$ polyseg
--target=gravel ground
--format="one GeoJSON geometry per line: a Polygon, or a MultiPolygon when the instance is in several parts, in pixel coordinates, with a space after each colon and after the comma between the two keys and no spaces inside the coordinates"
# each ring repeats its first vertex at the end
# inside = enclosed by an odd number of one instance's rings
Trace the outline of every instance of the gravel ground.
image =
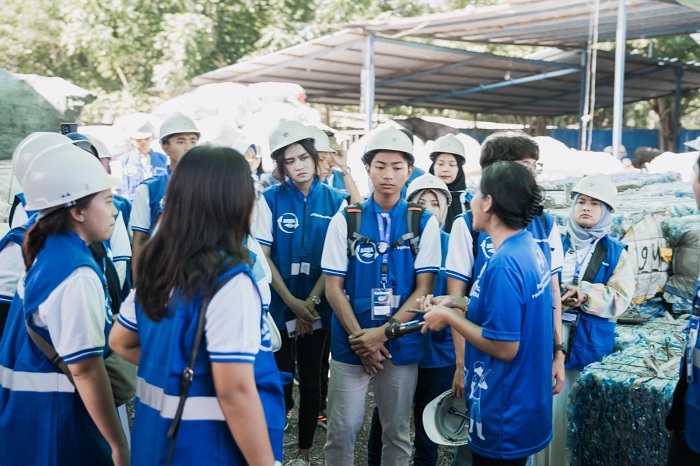
{"type": "MultiPolygon", "coordinates": [[[[355,452],[355,460],[354,464],[358,466],[363,466],[367,464],[367,444],[372,412],[375,404],[373,391],[370,383],[370,389],[366,399],[365,416],[365,420],[357,438],[355,452]]],[[[297,425],[298,409],[296,408],[292,412],[290,425],[285,435],[284,444],[284,463],[295,458],[297,451],[297,425]]],[[[311,450],[310,461],[313,466],[320,466],[324,465],[323,447],[326,440],[326,430],[319,426],[316,431],[314,441],[314,445],[311,450]]],[[[451,448],[440,446],[437,466],[448,466],[452,458],[452,452],[451,448]]],[[[298,407],[298,387],[294,386],[293,394],[295,401],[295,406],[298,407]]],[[[413,422],[411,422],[411,436],[413,439],[413,422]]]]}

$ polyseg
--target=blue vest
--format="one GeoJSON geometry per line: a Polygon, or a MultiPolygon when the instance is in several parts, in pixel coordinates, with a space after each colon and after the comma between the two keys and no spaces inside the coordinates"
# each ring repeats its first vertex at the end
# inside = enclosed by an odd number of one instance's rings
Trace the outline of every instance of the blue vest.
{"type": "MultiPolygon", "coordinates": [[[[33,214],[25,224],[10,230],[5,236],[0,239],[0,252],[4,249],[9,242],[13,242],[21,247],[27,231],[35,222],[38,216],[37,214],[33,214]]],[[[0,303],[10,303],[12,300],[12,296],[0,296],[0,303]]]]}
{"type": "MultiPolygon", "coordinates": [[[[700,338],[698,338],[693,349],[693,364],[692,368],[693,374],[693,381],[689,383],[685,398],[685,439],[688,447],[696,453],[700,454],[700,338]]],[[[700,281],[697,282],[695,293],[695,300],[700,299],[700,281]]],[[[685,364],[685,353],[681,364],[685,364]]],[[[686,339],[688,334],[686,331],[686,339]]]]}
{"type": "MultiPolygon", "coordinates": [[[[263,194],[272,214],[272,233],[271,258],[290,292],[296,297],[302,300],[306,299],[321,275],[321,258],[325,239],[330,221],[348,195],[315,179],[306,197],[290,181],[267,188],[263,194]]],[[[296,318],[295,314],[288,308],[275,290],[271,289],[270,311],[278,328],[285,329],[285,322],[296,318]]],[[[332,311],[324,296],[316,309],[321,316],[323,327],[329,328],[332,311]]]]}
{"type": "MultiPolygon", "coordinates": [[[[26,206],[26,199],[24,193],[19,193],[15,195],[15,197],[19,201],[23,208],[27,207],[26,206]]],[[[26,214],[28,218],[30,218],[39,212],[35,210],[29,211],[25,209],[26,214]]],[[[14,211],[10,212],[13,214],[8,221],[11,225],[14,215],[14,211]]]]}
{"type": "MultiPolygon", "coordinates": [[[[144,179],[144,172],[141,163],[141,154],[136,150],[131,150],[122,160],[122,176],[123,180],[122,189],[122,195],[129,200],[133,200],[137,187],[144,179]]],[[[165,174],[168,167],[168,160],[166,155],[151,150],[149,154],[151,158],[151,176],[153,177],[165,174]]]]}
{"type": "Polygon", "coordinates": [[[124,222],[127,228],[129,228],[130,217],[132,206],[131,202],[125,198],[119,195],[113,194],[113,202],[118,211],[121,212],[124,222]]]}
{"type": "MultiPolygon", "coordinates": [[[[41,303],[76,269],[83,266],[90,266],[100,278],[106,290],[103,274],[86,245],[75,233],[68,233],[49,236],[25,279],[24,303],[15,293],[3,339],[0,343],[0,366],[4,367],[5,377],[10,370],[16,371],[14,378],[0,377],[0,464],[111,465],[111,451],[67,378],[38,348],[29,338],[25,325],[41,303]],[[42,382],[35,385],[38,389],[32,389],[31,380],[41,378],[42,382]],[[27,379],[22,387],[23,378],[27,379]]],[[[105,338],[111,327],[111,311],[107,305],[105,309],[105,338]]],[[[47,330],[33,326],[34,330],[51,343],[51,337],[47,330]]],[[[104,356],[109,352],[105,345],[104,356]]]]}
{"type": "MultiPolygon", "coordinates": [[[[179,398],[182,369],[188,366],[203,295],[197,294],[190,301],[176,292],[173,297],[170,315],[159,322],[150,321],[137,302],[136,311],[141,352],[138,376],[135,422],[132,437],[132,466],[165,464],[170,442],[167,435],[175,410],[166,408],[176,406],[179,398]],[[162,406],[160,411],[151,406],[162,406]]],[[[206,338],[203,338],[195,361],[194,376],[187,403],[199,402],[188,420],[187,406],[181,422],[172,464],[191,465],[198,464],[207,465],[216,464],[245,465],[246,462],[229,429],[217,400],[212,373],[210,355],[207,349],[206,338]]],[[[260,314],[261,346],[253,364],[256,385],[264,410],[275,459],[282,461],[283,434],[285,411],[281,379],[271,350],[269,330],[260,314]]],[[[254,280],[247,265],[239,265],[221,274],[220,279],[242,273],[254,280]]],[[[242,312],[241,308],[233,306],[231,312],[242,312]]]]}
{"type": "Polygon", "coordinates": [[[404,199],[406,198],[406,194],[408,185],[417,178],[427,173],[423,170],[415,166],[413,166],[413,171],[411,175],[406,182],[402,189],[401,194],[401,198],[404,199]]]}
{"type": "MultiPolygon", "coordinates": [[[[570,369],[582,370],[588,365],[613,352],[616,322],[580,311],[579,323],[573,340],[569,348],[569,361],[565,366],[570,369]]],[[[607,235],[600,240],[596,246],[596,250],[600,248],[605,248],[606,254],[598,271],[592,283],[599,283],[606,284],[612,275],[626,246],[607,235]]],[[[562,235],[562,241],[564,252],[571,248],[571,242],[568,235],[562,235]]]]}
{"type": "Polygon", "coordinates": [[[142,182],[148,187],[149,197],[149,204],[151,224],[149,234],[153,229],[159,216],[162,211],[168,183],[171,176],[170,169],[166,173],[155,176],[148,179],[142,182]]]}
{"type": "MultiPolygon", "coordinates": [[[[455,360],[454,345],[450,326],[438,332],[426,332],[424,356],[420,363],[420,367],[427,368],[435,368],[451,366],[455,365],[455,360]]],[[[448,251],[449,234],[441,229],[441,249],[442,257],[440,273],[436,276],[433,292],[434,296],[447,295],[447,276],[444,268],[448,251]]]]}
{"type": "MultiPolygon", "coordinates": [[[[381,268],[382,262],[381,255],[368,259],[372,254],[364,254],[365,247],[371,249],[373,254],[376,243],[382,240],[379,234],[377,214],[383,212],[372,197],[362,204],[362,221],[359,233],[373,242],[368,245],[358,245],[358,252],[349,260],[345,283],[345,290],[356,317],[361,328],[381,327],[387,320],[373,320],[371,314],[371,289],[380,287],[381,268]]],[[[397,247],[389,249],[388,254],[389,275],[386,287],[392,289],[393,295],[400,297],[399,308],[415,290],[415,275],[414,258],[407,241],[397,247]]],[[[395,340],[390,340],[385,344],[392,356],[392,362],[397,365],[417,364],[423,357],[425,335],[417,332],[395,340]]],[[[361,365],[359,357],[353,352],[348,341],[348,335],[334,314],[332,322],[331,349],[334,359],[347,364],[361,365]]],[[[403,198],[388,212],[391,218],[390,245],[394,245],[401,236],[407,233],[407,222],[406,217],[408,204],[403,198]]],[[[426,210],[421,217],[420,225],[422,233],[432,213],[426,210]]],[[[397,308],[392,309],[392,313],[396,312],[397,308]]]]}
{"type": "Polygon", "coordinates": [[[345,191],[347,190],[346,184],[340,171],[336,170],[331,171],[333,174],[332,183],[327,183],[328,179],[326,179],[325,183],[337,189],[345,191]]]}

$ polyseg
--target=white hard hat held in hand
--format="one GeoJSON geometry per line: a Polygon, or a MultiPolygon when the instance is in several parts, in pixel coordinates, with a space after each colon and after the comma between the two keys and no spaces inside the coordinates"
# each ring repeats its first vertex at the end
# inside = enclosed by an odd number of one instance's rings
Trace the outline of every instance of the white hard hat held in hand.
{"type": "Polygon", "coordinates": [[[457,398],[449,391],[447,391],[437,397],[428,404],[423,411],[423,423],[425,431],[429,438],[435,443],[443,445],[454,446],[464,445],[468,443],[469,419],[469,414],[466,404],[467,400],[464,398],[457,398]]]}

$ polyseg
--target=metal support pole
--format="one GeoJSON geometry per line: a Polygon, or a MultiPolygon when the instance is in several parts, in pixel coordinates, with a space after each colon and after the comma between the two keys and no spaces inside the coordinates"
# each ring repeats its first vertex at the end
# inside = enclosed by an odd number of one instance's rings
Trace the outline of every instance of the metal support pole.
{"type": "Polygon", "coordinates": [[[586,99],[588,95],[587,89],[589,84],[587,78],[587,69],[589,46],[587,45],[582,49],[581,64],[580,90],[579,113],[579,142],[580,150],[585,150],[585,138],[584,117],[586,105],[586,99]]]}
{"type": "Polygon", "coordinates": [[[366,117],[365,128],[369,132],[373,126],[373,117],[375,94],[375,62],[374,33],[368,30],[365,37],[363,66],[361,74],[361,94],[362,112],[366,117]]]}
{"type": "Polygon", "coordinates": [[[613,128],[613,153],[614,157],[619,158],[622,137],[623,117],[624,91],[625,50],[626,34],[626,20],[627,16],[626,5],[626,0],[618,0],[618,11],[616,41],[615,69],[614,90],[614,105],[613,128]]]}
{"type": "Polygon", "coordinates": [[[674,105],[673,125],[674,145],[673,143],[674,152],[678,153],[680,146],[680,119],[681,95],[683,71],[684,71],[682,66],[678,66],[677,69],[676,77],[675,100],[674,105]]]}

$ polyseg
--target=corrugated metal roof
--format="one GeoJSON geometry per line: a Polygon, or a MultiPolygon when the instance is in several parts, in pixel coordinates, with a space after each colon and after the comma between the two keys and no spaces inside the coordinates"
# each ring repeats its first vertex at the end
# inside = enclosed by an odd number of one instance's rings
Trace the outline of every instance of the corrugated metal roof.
{"type": "MultiPolygon", "coordinates": [[[[452,12],[411,18],[391,19],[386,21],[358,23],[346,26],[363,28],[390,36],[410,36],[471,42],[562,47],[582,47],[588,42],[593,9],[595,4],[594,0],[510,0],[491,7],[469,8],[452,12]]],[[[700,32],[700,11],[680,5],[672,0],[627,0],[627,39],[657,37],[700,32]]],[[[599,0],[598,42],[614,41],[616,32],[618,0],[599,0]]]]}
{"type": "MultiPolygon", "coordinates": [[[[375,40],[375,101],[378,106],[409,105],[430,108],[448,108],[472,112],[508,114],[543,115],[575,114],[579,112],[581,77],[581,51],[559,52],[541,60],[530,60],[483,54],[378,36],[375,40]]],[[[304,87],[310,102],[347,105],[357,105],[360,101],[361,72],[363,60],[364,34],[354,30],[345,30],[300,45],[203,74],[192,80],[195,86],[228,81],[246,84],[265,81],[294,82],[304,87]]],[[[677,70],[683,67],[682,90],[700,88],[700,67],[628,55],[626,71],[625,103],[671,94],[675,91],[677,70]]],[[[596,107],[610,107],[613,101],[614,54],[599,51],[597,67],[596,107]]]]}

